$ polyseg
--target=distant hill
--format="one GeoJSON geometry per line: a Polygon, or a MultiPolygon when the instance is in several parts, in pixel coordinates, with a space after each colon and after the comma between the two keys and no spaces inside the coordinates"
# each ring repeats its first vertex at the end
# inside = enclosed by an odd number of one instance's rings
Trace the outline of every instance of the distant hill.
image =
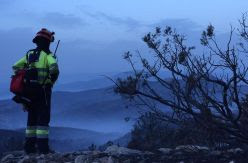
{"type": "MultiPolygon", "coordinates": [[[[91,144],[100,145],[110,140],[114,140],[120,137],[121,135],[122,134],[114,133],[104,133],[87,130],[71,128],[61,127],[51,127],[50,130],[50,144],[52,149],[59,152],[66,152],[87,149],[91,144]]],[[[1,153],[14,150],[21,150],[23,149],[23,145],[25,134],[24,129],[12,130],[5,130],[1,129],[0,132],[0,153],[1,153]]]]}
{"type": "MultiPolygon", "coordinates": [[[[106,77],[104,76],[108,76],[114,79],[115,79],[119,77],[125,77],[133,73],[131,72],[123,72],[119,73],[81,73],[61,74],[56,84],[55,83],[54,91],[71,91],[76,92],[94,89],[98,89],[108,87],[113,85],[113,82],[111,81],[106,77]]],[[[9,90],[10,79],[9,77],[9,81],[0,81],[0,100],[7,99],[11,97],[12,95],[9,90]]]]}
{"type": "Polygon", "coordinates": [[[87,130],[77,129],[73,128],[57,127],[56,127],[51,129],[50,133],[51,141],[51,147],[57,151],[63,152],[67,151],[71,151],[87,149],[91,144],[100,145],[110,140],[114,140],[121,136],[121,134],[115,133],[104,133],[87,130]]]}
{"type": "Polygon", "coordinates": [[[77,81],[63,84],[59,84],[55,86],[54,90],[57,91],[72,91],[76,92],[85,90],[96,89],[107,87],[113,85],[113,84],[110,80],[103,78],[99,79],[96,79],[88,81],[77,81]]]}
{"type": "Polygon", "coordinates": [[[24,133],[20,132],[21,131],[8,130],[0,129],[0,155],[1,157],[1,153],[15,150],[21,150],[23,147],[24,133]]]}
{"type": "MultiPolygon", "coordinates": [[[[127,109],[125,108],[125,104],[119,95],[116,95],[111,87],[107,88],[97,89],[78,92],[54,92],[52,102],[52,112],[51,125],[56,126],[61,126],[77,128],[86,129],[104,132],[128,132],[131,128],[133,123],[124,121],[125,117],[137,117],[137,111],[131,108],[127,109]]],[[[16,104],[10,100],[2,100],[0,103],[0,128],[5,128],[9,129],[25,127],[26,123],[26,118],[27,114],[22,111],[22,106],[16,104]]]]}
{"type": "Polygon", "coordinates": [[[11,94],[9,90],[9,83],[7,82],[0,82],[0,99],[6,99],[11,97],[11,94]]]}
{"type": "Polygon", "coordinates": [[[25,126],[26,122],[26,118],[27,114],[23,112],[22,107],[21,105],[18,105],[11,100],[1,100],[0,103],[0,130],[1,128],[4,129],[21,128],[25,126]]]}
{"type": "Polygon", "coordinates": [[[132,123],[128,123],[124,121],[125,118],[130,116],[133,117],[137,117],[137,111],[134,109],[126,109],[124,101],[122,100],[120,96],[113,93],[113,89],[110,87],[108,88],[98,89],[79,92],[55,92],[53,97],[53,119],[52,124],[56,126],[65,126],[77,128],[81,128],[105,132],[113,132],[111,131],[120,132],[125,132],[129,131],[132,126],[132,123]]]}
{"type": "Polygon", "coordinates": [[[108,77],[112,78],[110,79],[124,78],[128,76],[134,74],[131,72],[122,72],[122,73],[107,75],[97,75],[95,78],[86,80],[78,81],[72,81],[60,84],[59,82],[54,88],[55,91],[71,91],[75,92],[87,90],[105,88],[111,86],[115,85],[114,84],[108,77]]]}
{"type": "MultiPolygon", "coordinates": [[[[53,93],[52,104],[52,111],[51,126],[60,126],[76,128],[86,129],[103,132],[120,132],[124,133],[129,132],[133,125],[133,121],[129,122],[125,122],[124,120],[127,116],[135,119],[138,115],[137,110],[133,107],[126,108],[126,104],[124,100],[118,95],[113,92],[113,88],[111,85],[110,87],[74,92],[58,91],[53,93]]],[[[0,128],[6,128],[10,129],[15,128],[21,128],[25,126],[26,122],[26,113],[22,112],[21,105],[16,104],[10,100],[2,100],[0,103],[0,128]]],[[[169,90],[165,88],[161,88],[161,85],[155,82],[151,82],[151,84],[154,89],[159,91],[161,95],[168,98],[169,90]]],[[[160,105],[159,107],[163,109],[164,106],[160,105]]]]}
{"type": "MultiPolygon", "coordinates": [[[[76,128],[87,129],[102,132],[119,132],[124,133],[129,132],[133,125],[134,121],[126,122],[123,120],[127,117],[131,117],[131,119],[135,119],[138,115],[137,110],[133,107],[126,108],[126,104],[124,100],[118,95],[113,92],[112,86],[109,87],[87,90],[76,92],[58,91],[53,93],[52,104],[52,111],[51,126],[60,126],[76,128]]],[[[0,103],[0,128],[10,129],[17,128],[23,128],[26,124],[26,113],[22,112],[21,105],[16,104],[10,100],[2,100],[0,103]]],[[[163,96],[170,99],[169,93],[170,94],[169,90],[163,87],[156,82],[150,82],[151,86],[156,90],[163,96]]],[[[158,106],[163,110],[165,110],[163,104],[158,106]]],[[[248,87],[242,87],[242,88],[245,93],[248,87]]],[[[124,76],[129,74],[127,72],[124,76]]]]}

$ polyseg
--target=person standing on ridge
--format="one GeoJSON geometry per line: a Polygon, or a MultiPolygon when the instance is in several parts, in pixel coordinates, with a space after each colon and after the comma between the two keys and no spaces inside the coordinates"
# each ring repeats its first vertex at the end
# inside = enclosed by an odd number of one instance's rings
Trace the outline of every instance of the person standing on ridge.
{"type": "Polygon", "coordinates": [[[26,105],[26,103],[23,103],[26,108],[28,112],[28,116],[26,132],[26,136],[24,148],[25,152],[28,154],[39,152],[41,154],[46,154],[50,152],[49,145],[49,128],[51,105],[51,98],[52,88],[59,75],[59,71],[57,62],[55,57],[50,50],[50,43],[54,41],[54,32],[51,32],[43,27],[36,35],[32,41],[38,46],[36,48],[28,51],[26,55],[14,64],[13,69],[15,73],[23,69],[27,70],[25,76],[25,95],[19,95],[15,97],[24,97],[29,100],[29,105],[26,105]]]}

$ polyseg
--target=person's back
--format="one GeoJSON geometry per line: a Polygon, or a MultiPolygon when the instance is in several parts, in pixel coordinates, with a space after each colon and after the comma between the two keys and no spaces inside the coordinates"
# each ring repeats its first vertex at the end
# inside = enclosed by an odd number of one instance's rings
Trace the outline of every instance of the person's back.
{"type": "Polygon", "coordinates": [[[49,47],[50,43],[54,41],[54,32],[51,32],[46,29],[43,29],[37,33],[33,41],[37,46],[37,48],[32,50],[28,51],[26,55],[14,64],[13,69],[16,73],[17,72],[22,69],[26,68],[25,83],[25,92],[22,96],[30,100],[29,106],[25,105],[27,107],[28,115],[25,146],[24,149],[27,154],[39,152],[44,154],[49,153],[49,147],[48,143],[50,115],[51,99],[52,88],[59,75],[59,71],[56,59],[50,51],[49,47]],[[37,151],[36,147],[37,145],[38,151],[37,151]]]}

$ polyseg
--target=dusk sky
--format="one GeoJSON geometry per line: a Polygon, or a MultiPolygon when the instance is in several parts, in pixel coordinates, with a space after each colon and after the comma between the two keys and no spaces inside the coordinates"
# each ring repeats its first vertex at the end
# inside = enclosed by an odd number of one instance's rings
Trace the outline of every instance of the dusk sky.
{"type": "MultiPolygon", "coordinates": [[[[102,73],[127,71],[131,68],[122,58],[124,51],[142,49],[143,45],[141,38],[157,26],[171,25],[188,34],[197,31],[200,36],[202,30],[210,23],[214,25],[219,34],[228,33],[231,23],[234,27],[238,25],[238,20],[244,12],[248,11],[248,0],[185,0],[158,0],[154,1],[142,0],[127,0],[123,1],[109,0],[86,0],[82,1],[76,0],[4,0],[0,0],[0,17],[1,23],[0,30],[1,58],[0,62],[1,66],[0,73],[1,79],[0,83],[6,81],[11,73],[11,67],[14,62],[25,54],[25,52],[34,47],[32,40],[36,32],[44,27],[56,32],[56,39],[61,39],[61,46],[58,51],[60,68],[63,74],[78,73],[102,73]]],[[[53,44],[51,50],[55,49],[53,44]]]]}

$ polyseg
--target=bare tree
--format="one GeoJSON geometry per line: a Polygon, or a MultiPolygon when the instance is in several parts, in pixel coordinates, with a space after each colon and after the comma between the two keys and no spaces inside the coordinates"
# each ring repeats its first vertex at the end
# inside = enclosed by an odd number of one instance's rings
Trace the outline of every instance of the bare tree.
{"type": "Polygon", "coordinates": [[[147,46],[151,49],[152,61],[147,59],[137,52],[143,68],[139,71],[134,63],[133,55],[129,52],[125,53],[124,58],[129,62],[133,69],[134,75],[124,79],[117,79],[116,84],[115,91],[125,97],[132,101],[136,101],[138,105],[143,105],[158,113],[158,117],[170,122],[177,123],[186,119],[192,119],[206,129],[228,133],[230,139],[234,139],[248,144],[248,131],[247,118],[247,101],[245,89],[248,84],[247,76],[248,66],[245,60],[248,56],[248,31],[247,14],[244,14],[240,21],[240,27],[236,29],[231,26],[230,34],[225,46],[220,46],[216,37],[214,27],[210,24],[203,33],[200,40],[202,46],[208,51],[201,54],[194,54],[195,47],[187,45],[185,36],[178,34],[177,31],[168,26],[164,29],[158,28],[152,33],[148,33],[143,39],[147,46]],[[171,78],[167,79],[160,74],[165,71],[171,73],[171,78]],[[162,115],[160,106],[166,106],[169,111],[162,115]],[[233,42],[233,37],[238,35],[240,42],[233,42]]]}

